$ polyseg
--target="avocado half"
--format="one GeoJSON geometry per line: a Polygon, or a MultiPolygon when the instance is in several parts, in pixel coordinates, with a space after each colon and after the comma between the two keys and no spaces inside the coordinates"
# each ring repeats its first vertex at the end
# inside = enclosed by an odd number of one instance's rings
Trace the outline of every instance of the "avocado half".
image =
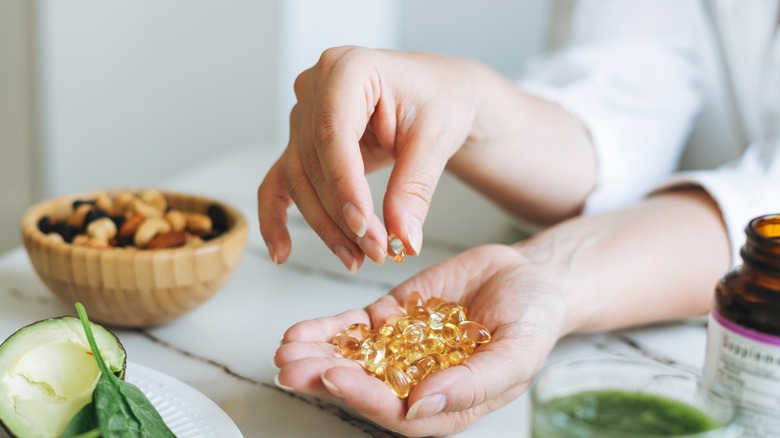
{"type": "MultiPolygon", "coordinates": [[[[58,437],[76,413],[92,400],[92,395],[101,374],[85,335],[83,327],[79,319],[68,316],[43,320],[24,327],[12,335],[0,345],[0,424],[14,437],[58,437]]],[[[110,370],[123,379],[126,367],[126,351],[116,336],[100,325],[90,323],[99,349],[110,370]]]]}

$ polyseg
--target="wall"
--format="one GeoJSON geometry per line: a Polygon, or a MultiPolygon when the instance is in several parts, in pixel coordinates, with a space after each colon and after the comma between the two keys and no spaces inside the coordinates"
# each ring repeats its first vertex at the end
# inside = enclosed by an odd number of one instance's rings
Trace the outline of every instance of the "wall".
{"type": "Polygon", "coordinates": [[[32,38],[30,29],[32,10],[27,0],[7,0],[0,2],[0,207],[0,252],[21,243],[19,228],[20,218],[28,204],[35,198],[37,192],[36,173],[34,165],[35,153],[33,133],[33,101],[31,76],[33,69],[31,55],[32,38]]]}
{"type": "Polygon", "coordinates": [[[42,143],[43,191],[45,196],[98,187],[152,185],[167,175],[222,152],[273,137],[278,77],[279,1],[227,0],[217,2],[205,0],[143,0],[106,2],[98,0],[41,0],[37,23],[39,38],[42,143]]]}

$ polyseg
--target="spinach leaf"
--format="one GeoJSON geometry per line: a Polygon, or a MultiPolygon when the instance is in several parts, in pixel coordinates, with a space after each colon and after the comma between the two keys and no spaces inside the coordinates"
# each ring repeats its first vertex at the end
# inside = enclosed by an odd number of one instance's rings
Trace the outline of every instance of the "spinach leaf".
{"type": "Polygon", "coordinates": [[[94,404],[91,402],[86,405],[74,416],[66,427],[61,436],[61,438],[83,438],[87,432],[93,431],[97,431],[97,435],[89,435],[92,436],[100,436],[97,422],[95,417],[94,404]]]}
{"type": "Polygon", "coordinates": [[[121,380],[110,371],[104,361],[95,341],[86,312],[82,304],[77,301],[76,308],[91,349],[101,371],[101,375],[93,395],[93,401],[95,416],[103,437],[107,438],[120,437],[152,437],[156,438],[175,437],[146,396],[136,387],[128,382],[121,380]]]}

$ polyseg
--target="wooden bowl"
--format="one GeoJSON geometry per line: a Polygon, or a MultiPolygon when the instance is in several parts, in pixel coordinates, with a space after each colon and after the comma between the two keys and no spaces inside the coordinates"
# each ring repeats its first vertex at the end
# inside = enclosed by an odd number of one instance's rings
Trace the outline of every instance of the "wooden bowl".
{"type": "Polygon", "coordinates": [[[93,199],[100,193],[115,194],[120,191],[102,191],[69,195],[42,202],[29,208],[22,219],[22,233],[24,245],[35,270],[50,290],[64,302],[72,306],[78,300],[86,307],[91,319],[104,324],[121,327],[147,327],[167,323],[200,305],[217,292],[233,273],[243,256],[248,234],[247,221],[238,210],[222,202],[200,196],[161,191],[169,206],[187,212],[205,212],[210,205],[217,204],[223,208],[227,216],[228,228],[221,236],[190,246],[154,250],[130,248],[116,248],[100,249],[54,241],[39,229],[38,221],[45,216],[67,217],[72,210],[73,201],[79,199],[93,199]]]}

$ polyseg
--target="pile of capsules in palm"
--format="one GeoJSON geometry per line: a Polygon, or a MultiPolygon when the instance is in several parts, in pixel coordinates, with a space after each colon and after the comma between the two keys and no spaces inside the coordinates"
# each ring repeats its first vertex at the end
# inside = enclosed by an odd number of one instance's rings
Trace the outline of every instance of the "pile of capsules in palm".
{"type": "Polygon", "coordinates": [[[333,342],[342,356],[356,361],[374,376],[384,381],[399,398],[406,398],[414,386],[431,373],[461,364],[476,351],[478,345],[490,342],[491,334],[484,326],[476,322],[467,320],[466,309],[461,305],[434,297],[425,302],[419,292],[413,292],[405,302],[405,314],[390,315],[382,326],[371,329],[364,323],[354,323],[334,337],[333,342]]]}

